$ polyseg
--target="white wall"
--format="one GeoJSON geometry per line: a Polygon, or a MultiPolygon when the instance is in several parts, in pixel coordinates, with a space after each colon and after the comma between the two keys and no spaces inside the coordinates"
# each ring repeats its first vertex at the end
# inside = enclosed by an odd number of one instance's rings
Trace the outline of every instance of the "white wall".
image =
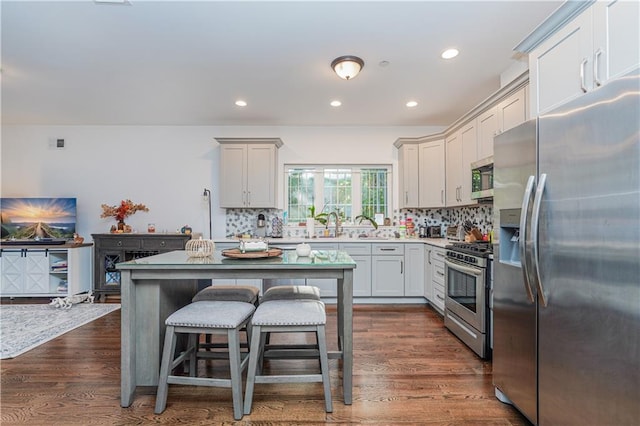
{"type": "MultiPolygon", "coordinates": [[[[392,164],[397,169],[397,151],[392,144],[399,137],[419,137],[442,131],[441,127],[344,127],[134,126],[3,126],[1,144],[1,196],[6,197],[76,197],[78,204],[78,233],[89,240],[91,233],[107,232],[115,220],[100,218],[102,204],[113,205],[129,197],[133,202],[147,204],[149,213],[139,212],[127,219],[128,223],[140,232],[144,232],[149,222],[155,223],[158,232],[165,230],[172,232],[188,223],[197,232],[208,234],[208,208],[201,196],[204,188],[212,190],[214,239],[225,235],[225,210],[218,208],[218,168],[219,146],[213,137],[280,137],[285,145],[279,150],[279,202],[282,207],[283,163],[329,163],[392,164]],[[65,139],[65,149],[50,148],[49,142],[59,138],[65,139]]],[[[397,188],[397,173],[394,173],[394,188],[397,188]]]]}

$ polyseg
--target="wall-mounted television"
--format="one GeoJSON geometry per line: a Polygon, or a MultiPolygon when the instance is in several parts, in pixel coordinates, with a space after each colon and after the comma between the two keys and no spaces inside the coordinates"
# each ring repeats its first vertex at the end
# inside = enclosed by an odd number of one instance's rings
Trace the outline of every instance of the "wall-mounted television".
{"type": "Polygon", "coordinates": [[[17,239],[21,240],[49,238],[60,239],[71,239],[76,231],[76,198],[0,198],[1,239],[17,239]]]}

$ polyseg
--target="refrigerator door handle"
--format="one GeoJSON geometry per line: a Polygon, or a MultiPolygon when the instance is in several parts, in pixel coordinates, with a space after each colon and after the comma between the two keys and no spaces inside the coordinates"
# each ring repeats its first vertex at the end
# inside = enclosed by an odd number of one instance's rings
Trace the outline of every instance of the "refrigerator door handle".
{"type": "Polygon", "coordinates": [[[524,284],[528,299],[531,303],[535,303],[535,300],[531,285],[529,278],[529,274],[526,257],[526,235],[527,215],[535,181],[535,176],[529,176],[526,186],[521,208],[520,227],[518,244],[524,279],[524,284]]]}
{"type": "Polygon", "coordinates": [[[532,237],[532,252],[531,254],[536,284],[538,291],[538,297],[543,307],[547,307],[547,298],[545,294],[540,276],[538,241],[539,218],[541,203],[545,187],[547,175],[543,173],[540,175],[532,209],[531,229],[532,237]]]}

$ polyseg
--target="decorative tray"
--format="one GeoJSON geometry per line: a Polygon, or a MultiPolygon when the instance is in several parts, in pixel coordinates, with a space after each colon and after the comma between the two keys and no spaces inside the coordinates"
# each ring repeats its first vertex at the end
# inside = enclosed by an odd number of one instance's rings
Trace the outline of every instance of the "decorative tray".
{"type": "Polygon", "coordinates": [[[278,248],[271,248],[267,250],[263,251],[249,251],[242,253],[238,247],[233,249],[226,249],[221,251],[221,254],[226,257],[245,259],[249,258],[250,259],[261,258],[274,257],[278,256],[282,254],[282,250],[278,248]]]}

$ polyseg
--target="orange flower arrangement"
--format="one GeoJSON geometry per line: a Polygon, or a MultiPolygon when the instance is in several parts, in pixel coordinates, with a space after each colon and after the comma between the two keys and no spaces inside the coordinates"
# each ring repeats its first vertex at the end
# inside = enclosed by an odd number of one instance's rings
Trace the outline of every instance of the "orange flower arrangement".
{"type": "Polygon", "coordinates": [[[101,205],[103,212],[100,217],[103,218],[114,217],[117,221],[121,222],[127,217],[133,214],[138,211],[148,212],[150,210],[143,204],[134,204],[131,200],[127,199],[128,200],[122,200],[120,204],[115,206],[111,206],[104,204],[101,205]]]}

